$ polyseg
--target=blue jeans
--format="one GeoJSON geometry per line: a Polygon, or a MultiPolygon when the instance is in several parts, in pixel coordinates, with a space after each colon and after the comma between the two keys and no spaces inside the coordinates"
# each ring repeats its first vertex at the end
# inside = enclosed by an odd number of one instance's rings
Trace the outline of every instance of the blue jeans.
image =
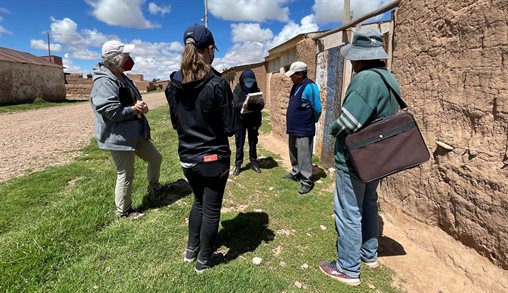
{"type": "Polygon", "coordinates": [[[378,236],[378,209],[377,202],[378,196],[376,191],[379,180],[367,183],[363,182],[352,172],[336,169],[336,187],[334,195],[334,206],[336,226],[339,236],[337,243],[338,255],[337,270],[351,277],[357,278],[360,274],[360,266],[361,260],[371,262],[377,260],[378,236]]]}

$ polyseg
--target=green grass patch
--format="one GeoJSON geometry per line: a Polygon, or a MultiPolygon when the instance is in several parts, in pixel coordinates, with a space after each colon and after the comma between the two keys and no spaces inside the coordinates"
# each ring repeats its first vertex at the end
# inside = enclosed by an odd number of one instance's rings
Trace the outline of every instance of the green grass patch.
{"type": "MultiPolygon", "coordinates": [[[[117,218],[114,214],[114,187],[116,174],[109,152],[99,150],[93,140],[81,156],[68,165],[55,167],[0,183],[0,291],[5,292],[230,292],[294,292],[301,291],[294,283],[299,282],[306,291],[323,292],[397,292],[391,287],[392,273],[385,267],[372,271],[362,267],[362,285],[353,289],[321,274],[318,267],[319,261],[336,257],[335,243],[337,236],[334,228],[331,186],[333,180],[323,172],[313,192],[304,196],[297,195],[298,183],[280,179],[287,172],[281,166],[281,158],[267,150],[259,149],[261,175],[245,167],[238,177],[230,176],[226,189],[218,239],[219,250],[227,254],[228,262],[199,275],[194,272],[192,264],[184,264],[182,260],[187,234],[187,219],[193,199],[189,191],[184,190],[157,200],[150,199],[146,193],[146,163],[136,159],[136,176],[133,189],[134,206],[142,206],[147,214],[144,218],[134,221],[117,218]],[[251,259],[256,256],[264,259],[260,265],[253,265],[251,259]]],[[[181,182],[184,177],[180,167],[177,152],[177,135],[170,125],[165,108],[149,111],[153,141],[164,157],[161,178],[162,183],[181,182]]]]}
{"type": "Polygon", "coordinates": [[[270,133],[272,129],[272,126],[270,122],[270,116],[269,112],[265,111],[262,111],[262,124],[259,130],[260,133],[265,134],[270,133]]]}
{"type": "Polygon", "coordinates": [[[85,101],[70,100],[56,101],[47,101],[40,98],[36,98],[33,102],[29,103],[17,104],[8,104],[0,105],[0,113],[9,113],[18,112],[37,109],[56,106],[62,105],[66,105],[70,103],[85,102],[85,101]]]}

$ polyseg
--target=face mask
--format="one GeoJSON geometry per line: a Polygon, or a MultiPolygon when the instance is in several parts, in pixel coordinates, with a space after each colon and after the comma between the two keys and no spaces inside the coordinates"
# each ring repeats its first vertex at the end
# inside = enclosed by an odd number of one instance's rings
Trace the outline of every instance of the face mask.
{"type": "Polygon", "coordinates": [[[134,63],[133,59],[129,56],[129,57],[125,62],[123,66],[124,71],[129,71],[133,68],[134,64],[134,63]]]}
{"type": "Polygon", "coordinates": [[[245,81],[244,83],[245,87],[249,88],[253,88],[252,87],[254,83],[255,82],[249,81],[245,81]]]}

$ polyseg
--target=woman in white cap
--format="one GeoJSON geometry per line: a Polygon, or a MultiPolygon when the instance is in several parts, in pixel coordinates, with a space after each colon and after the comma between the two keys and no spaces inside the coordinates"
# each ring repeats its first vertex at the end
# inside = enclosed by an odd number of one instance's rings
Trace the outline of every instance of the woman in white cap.
{"type": "Polygon", "coordinates": [[[373,269],[379,266],[377,259],[378,239],[378,229],[377,188],[379,180],[366,183],[359,179],[345,153],[345,137],[373,121],[379,118],[391,115],[398,111],[398,103],[391,90],[396,91],[400,96],[400,88],[395,78],[385,67],[384,59],[389,58],[383,47],[383,35],[378,31],[366,28],[358,31],[354,34],[352,43],[341,48],[341,53],[345,59],[351,60],[353,70],[356,74],[348,87],[340,115],[337,120],[333,122],[330,128],[330,134],[336,137],[335,152],[336,186],[334,194],[334,205],[336,226],[339,236],[337,243],[338,251],[338,260],[320,262],[320,269],[327,275],[344,283],[355,286],[360,284],[360,274],[361,260],[365,263],[367,267],[373,269]]]}
{"type": "Polygon", "coordinates": [[[211,65],[214,58],[215,44],[212,33],[204,26],[196,24],[186,29],[183,38],[185,46],[182,56],[181,70],[171,75],[171,82],[166,91],[166,97],[169,103],[172,126],[177,130],[179,142],[178,151],[182,169],[193,191],[194,200],[189,217],[188,244],[185,251],[184,262],[189,263],[196,260],[195,271],[199,273],[216,265],[222,261],[221,254],[214,254],[214,244],[217,235],[224,192],[229,173],[231,151],[229,145],[228,136],[232,136],[236,132],[232,102],[233,96],[229,85],[211,65]]]}
{"type": "Polygon", "coordinates": [[[134,62],[130,55],[134,48],[133,44],[124,44],[115,40],[104,42],[102,49],[102,62],[97,64],[93,69],[93,85],[90,99],[92,108],[95,115],[95,134],[98,145],[102,149],[110,151],[117,170],[117,177],[115,191],[116,212],[120,217],[138,218],[145,215],[132,207],[132,184],[134,177],[134,163],[135,154],[148,163],[147,172],[149,193],[153,194],[162,191],[163,187],[159,182],[160,169],[162,157],[150,140],[150,128],[145,115],[148,111],[146,103],[142,101],[142,97],[132,80],[123,73],[132,69],[134,62]]]}

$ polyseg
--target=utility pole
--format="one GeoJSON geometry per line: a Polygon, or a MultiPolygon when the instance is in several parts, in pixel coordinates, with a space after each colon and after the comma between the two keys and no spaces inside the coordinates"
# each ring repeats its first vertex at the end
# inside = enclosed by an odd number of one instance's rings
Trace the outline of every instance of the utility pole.
{"type": "Polygon", "coordinates": [[[343,25],[344,25],[352,21],[352,15],[350,5],[350,0],[344,0],[344,4],[343,19],[343,25]]]}
{"type": "Polygon", "coordinates": [[[48,48],[48,55],[51,60],[50,44],[50,36],[49,32],[47,32],[48,48]]]}
{"type": "Polygon", "coordinates": [[[204,2],[205,10],[204,19],[204,23],[205,27],[208,27],[208,4],[207,6],[208,0],[205,0],[204,2]]]}
{"type": "MultiPolygon", "coordinates": [[[[350,0],[344,0],[343,15],[343,24],[341,25],[345,25],[351,22],[352,20],[352,12],[350,8],[350,0]]],[[[343,32],[343,42],[345,42],[345,44],[348,39],[349,41],[350,34],[348,34],[348,30],[346,28],[343,32]]]]}

